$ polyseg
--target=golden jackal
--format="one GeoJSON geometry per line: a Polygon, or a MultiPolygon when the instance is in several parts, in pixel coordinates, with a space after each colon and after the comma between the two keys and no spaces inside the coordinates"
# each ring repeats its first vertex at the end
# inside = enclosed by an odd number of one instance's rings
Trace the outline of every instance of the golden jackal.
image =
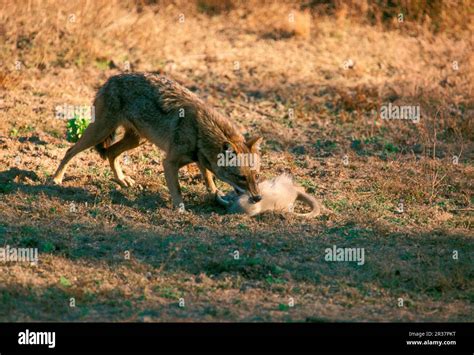
{"type": "Polygon", "coordinates": [[[178,179],[178,170],[189,163],[196,162],[200,169],[209,193],[215,194],[217,189],[213,180],[213,174],[223,181],[228,183],[241,192],[247,191],[252,201],[256,202],[260,201],[258,182],[259,165],[253,166],[246,164],[219,164],[219,157],[230,154],[259,156],[259,147],[263,138],[256,137],[246,141],[242,134],[233,122],[208,106],[192,92],[174,81],[158,74],[144,73],[128,73],[111,77],[98,91],[94,100],[95,118],[89,125],[77,143],[67,151],[53,178],[54,183],[61,184],[68,163],[76,154],[90,147],[95,147],[103,158],[107,158],[117,181],[122,187],[131,186],[134,182],[131,178],[124,175],[117,159],[119,155],[126,151],[137,147],[147,140],[153,143],[166,152],[166,157],[163,162],[166,181],[174,207],[184,207],[178,179]],[[121,125],[125,130],[124,138],[117,142],[112,142],[116,131],[121,125]]]}
{"type": "Polygon", "coordinates": [[[293,183],[292,178],[284,174],[275,178],[258,183],[261,194],[261,201],[255,203],[249,202],[250,196],[246,193],[239,196],[233,192],[225,196],[216,196],[218,202],[226,208],[228,213],[243,213],[252,216],[269,211],[292,212],[296,201],[301,201],[311,207],[311,211],[303,214],[295,213],[295,215],[302,217],[313,217],[321,214],[321,205],[315,198],[305,192],[303,187],[297,186],[293,183]]]}

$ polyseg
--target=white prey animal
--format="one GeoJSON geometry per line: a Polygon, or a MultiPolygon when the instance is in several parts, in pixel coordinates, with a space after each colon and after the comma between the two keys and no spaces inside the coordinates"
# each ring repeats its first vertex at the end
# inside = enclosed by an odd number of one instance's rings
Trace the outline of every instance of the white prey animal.
{"type": "Polygon", "coordinates": [[[239,195],[234,191],[224,196],[216,195],[217,202],[227,208],[227,213],[241,213],[253,216],[269,211],[286,212],[291,212],[298,216],[308,218],[316,216],[321,213],[321,204],[313,197],[305,192],[304,187],[296,186],[290,176],[284,174],[272,179],[259,183],[260,196],[262,197],[260,201],[254,202],[250,199],[250,195],[246,193],[239,195]],[[312,210],[307,213],[296,213],[293,211],[296,201],[300,201],[308,205],[312,210]]]}

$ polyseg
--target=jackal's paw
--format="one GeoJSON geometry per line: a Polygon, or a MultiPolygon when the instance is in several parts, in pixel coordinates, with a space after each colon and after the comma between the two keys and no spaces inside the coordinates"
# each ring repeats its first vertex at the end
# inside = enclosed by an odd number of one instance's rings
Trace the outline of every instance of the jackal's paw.
{"type": "Polygon", "coordinates": [[[64,180],[60,177],[54,177],[50,179],[47,180],[51,183],[55,185],[60,185],[62,184],[62,180],[64,180]]]}
{"type": "Polygon", "coordinates": [[[120,186],[124,188],[131,187],[135,184],[135,181],[131,178],[127,176],[124,176],[123,179],[117,179],[115,180],[120,186]]]}

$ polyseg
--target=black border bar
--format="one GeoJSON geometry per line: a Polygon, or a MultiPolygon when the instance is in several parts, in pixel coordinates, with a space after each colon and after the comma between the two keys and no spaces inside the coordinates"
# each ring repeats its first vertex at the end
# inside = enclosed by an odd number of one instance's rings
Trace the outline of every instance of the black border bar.
{"type": "Polygon", "coordinates": [[[474,354],[474,323],[0,323],[0,354],[21,353],[101,353],[186,352],[280,352],[301,352],[354,353],[358,352],[389,353],[440,353],[455,354],[459,353],[474,354]],[[38,332],[55,332],[55,348],[51,349],[44,345],[18,345],[19,333],[26,330],[38,332]],[[456,340],[456,345],[407,345],[407,340],[433,341],[456,340]],[[410,336],[410,332],[424,335],[410,336]]]}

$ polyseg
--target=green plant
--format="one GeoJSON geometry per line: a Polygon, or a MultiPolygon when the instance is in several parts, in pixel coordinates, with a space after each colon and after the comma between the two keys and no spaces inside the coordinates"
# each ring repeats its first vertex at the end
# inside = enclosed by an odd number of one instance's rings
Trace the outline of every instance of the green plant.
{"type": "Polygon", "coordinates": [[[77,116],[75,116],[75,117],[67,121],[67,139],[68,141],[73,143],[77,142],[82,135],[84,131],[90,123],[89,119],[83,118],[81,118],[77,116]]]}
{"type": "Polygon", "coordinates": [[[10,137],[14,138],[18,136],[19,132],[18,129],[14,128],[13,127],[10,131],[10,137]]]}
{"type": "Polygon", "coordinates": [[[70,280],[63,276],[61,276],[60,279],[60,284],[65,287],[70,287],[71,285],[71,284],[70,280]]]}

